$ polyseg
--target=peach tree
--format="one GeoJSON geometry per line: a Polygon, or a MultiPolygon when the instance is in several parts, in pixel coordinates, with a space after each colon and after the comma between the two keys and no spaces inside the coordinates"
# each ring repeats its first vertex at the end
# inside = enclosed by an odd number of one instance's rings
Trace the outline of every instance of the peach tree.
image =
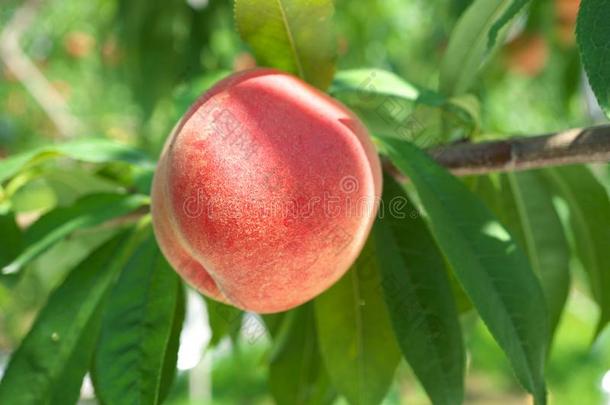
{"type": "MultiPolygon", "coordinates": [[[[571,285],[574,262],[584,269],[591,297],[600,313],[593,339],[599,338],[610,320],[610,207],[609,194],[610,126],[601,126],[537,136],[513,137],[488,135],[477,102],[484,70],[510,37],[514,21],[538,0],[473,0],[457,21],[438,67],[438,87],[426,88],[388,70],[373,68],[339,70],[333,0],[234,0],[235,28],[261,68],[236,73],[208,72],[204,80],[190,82],[176,105],[183,117],[177,120],[160,159],[139,149],[102,138],[83,138],[34,149],[0,160],[0,284],[9,291],[24,276],[32,262],[54,251],[57,257],[83,235],[95,235],[96,242],[81,249],[35,319],[30,330],[11,357],[0,384],[0,404],[76,403],[87,372],[101,404],[162,404],[172,385],[185,315],[185,289],[204,294],[213,344],[238,333],[246,312],[254,313],[271,344],[267,377],[270,394],[278,404],[332,404],[340,398],[357,405],[380,404],[393,383],[399,362],[404,358],[433,404],[463,403],[467,358],[463,316],[477,313],[510,364],[516,380],[538,405],[547,402],[545,370],[571,285]],[[61,198],[25,226],[18,224],[14,207],[21,190],[42,178],[62,188],[65,172],[79,173],[79,187],[61,189],[61,198]]],[[[610,3],[604,0],[581,0],[576,38],[589,84],[606,116],[610,109],[610,3]]]]}

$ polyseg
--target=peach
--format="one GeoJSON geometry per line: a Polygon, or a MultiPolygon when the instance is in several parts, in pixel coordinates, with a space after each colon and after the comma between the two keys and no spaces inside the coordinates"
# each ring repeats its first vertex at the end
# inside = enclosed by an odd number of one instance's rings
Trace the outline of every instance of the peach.
{"type": "Polygon", "coordinates": [[[541,73],[547,64],[549,57],[549,49],[546,41],[541,35],[535,35],[523,34],[518,37],[509,44],[506,49],[508,54],[508,67],[512,72],[521,74],[527,76],[533,77],[541,73]]]}
{"type": "Polygon", "coordinates": [[[279,312],[300,305],[326,290],[345,273],[358,256],[368,236],[378,208],[381,190],[381,172],[379,159],[365,127],[351,111],[325,94],[296,78],[272,69],[255,69],[234,74],[218,83],[194,104],[173,130],[165,145],[154,177],[152,193],[152,214],[155,233],[162,251],[174,269],[189,283],[207,296],[243,309],[263,313],[279,312]]]}
{"type": "Polygon", "coordinates": [[[76,31],[68,34],[64,41],[64,47],[68,54],[73,57],[77,59],[81,59],[89,55],[92,50],[95,46],[96,41],[93,36],[84,32],[76,31]]]}

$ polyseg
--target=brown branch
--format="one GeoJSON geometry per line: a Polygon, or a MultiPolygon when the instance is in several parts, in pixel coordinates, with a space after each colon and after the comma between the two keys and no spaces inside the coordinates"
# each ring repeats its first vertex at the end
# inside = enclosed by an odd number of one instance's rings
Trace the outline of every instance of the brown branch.
{"type": "MultiPolygon", "coordinates": [[[[561,165],[610,162],[610,125],[581,129],[575,129],[557,133],[537,136],[509,138],[505,140],[476,143],[462,143],[446,145],[428,150],[429,154],[441,165],[447,168],[454,174],[459,176],[478,175],[496,172],[509,172],[561,165]]],[[[391,173],[396,173],[396,169],[386,165],[385,166],[391,173]]]]}

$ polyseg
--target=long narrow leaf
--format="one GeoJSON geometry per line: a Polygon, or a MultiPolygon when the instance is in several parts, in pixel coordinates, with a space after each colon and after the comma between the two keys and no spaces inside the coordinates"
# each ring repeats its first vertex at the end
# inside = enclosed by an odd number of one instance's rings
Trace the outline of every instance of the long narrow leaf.
{"type": "Polygon", "coordinates": [[[455,301],[442,254],[438,249],[422,218],[412,211],[413,206],[408,200],[405,193],[393,179],[386,177],[384,181],[384,216],[375,226],[375,235],[383,279],[383,290],[399,345],[405,357],[434,404],[454,404],[463,402],[464,388],[465,351],[455,301]]]}
{"type": "Polygon", "coordinates": [[[441,65],[440,78],[440,91],[447,96],[459,95],[468,91],[473,84],[482,66],[486,61],[492,49],[496,45],[498,33],[529,0],[475,0],[460,18],[451,35],[448,47],[441,65]]]}
{"type": "Polygon", "coordinates": [[[478,127],[478,116],[468,103],[455,99],[449,99],[429,89],[419,89],[390,71],[371,68],[339,71],[335,76],[329,93],[351,108],[365,123],[371,131],[379,136],[393,137],[411,141],[422,147],[438,144],[444,139],[472,133],[478,127]],[[446,123],[445,127],[440,130],[441,119],[446,123]]]}
{"type": "Polygon", "coordinates": [[[174,325],[180,326],[184,317],[184,312],[180,280],[162,255],[150,230],[148,238],[140,244],[127,263],[110,297],[110,301],[104,315],[100,339],[96,351],[94,366],[94,381],[96,393],[102,402],[107,404],[124,403],[160,404],[171,383],[171,372],[166,380],[163,373],[166,361],[169,370],[175,370],[178,346],[176,340],[171,338],[174,325]]]}
{"type": "Polygon", "coordinates": [[[529,264],[526,256],[483,203],[458,180],[434,162],[427,154],[408,143],[387,139],[383,139],[383,148],[396,166],[410,178],[428,214],[431,230],[438,244],[486,325],[509,359],[518,379],[528,391],[532,393],[538,403],[545,403],[544,365],[548,339],[548,316],[544,295],[539,282],[529,264]]]}
{"type": "Polygon", "coordinates": [[[210,341],[208,344],[209,347],[214,347],[219,344],[224,337],[228,336],[235,341],[241,329],[244,312],[238,308],[206,298],[205,299],[208,317],[208,321],[212,334],[210,341]]]}
{"type": "Polygon", "coordinates": [[[587,74],[588,79],[599,104],[605,112],[608,117],[610,117],[610,79],[608,72],[610,69],[610,25],[607,23],[610,19],[610,3],[606,0],[582,0],[579,12],[576,31],[577,35],[577,40],[584,68],[587,74]]]}
{"type": "Polygon", "coordinates": [[[498,35],[501,29],[513,19],[531,0],[511,0],[510,4],[506,10],[494,24],[491,28],[489,33],[488,44],[488,50],[492,48],[496,43],[498,35]]]}
{"type": "Polygon", "coordinates": [[[116,217],[127,214],[149,202],[148,196],[138,195],[108,194],[92,194],[79,199],[71,207],[58,208],[45,215],[27,229],[24,235],[25,243],[25,248],[14,260],[2,269],[2,274],[10,274],[19,271],[22,267],[45,251],[54,244],[76,230],[94,226],[116,217]]]}
{"type": "Polygon", "coordinates": [[[570,282],[569,264],[570,260],[569,246],[559,217],[553,205],[551,193],[544,177],[538,172],[531,172],[511,173],[503,177],[502,185],[504,206],[508,226],[519,239],[528,255],[533,269],[539,277],[544,291],[550,318],[550,334],[552,335],[559,322],[568,294],[570,282]]]}
{"type": "Polygon", "coordinates": [[[375,405],[381,402],[390,386],[401,355],[393,334],[388,312],[381,293],[381,281],[374,244],[369,241],[357,261],[350,270],[341,280],[315,300],[316,322],[321,354],[332,382],[339,392],[346,397],[351,404],[360,405],[375,405]]]}
{"type": "Polygon", "coordinates": [[[101,247],[72,271],[60,287],[52,293],[47,303],[38,316],[32,328],[18,349],[12,356],[4,377],[0,383],[0,403],[19,405],[47,403],[50,399],[52,403],[69,403],[68,399],[77,399],[81,381],[89,364],[93,348],[91,339],[96,336],[95,332],[100,322],[100,308],[121,267],[121,254],[129,249],[123,246],[128,238],[123,233],[101,247]]]}
{"type": "Polygon", "coordinates": [[[336,394],[331,384],[320,355],[315,323],[313,305],[309,303],[294,310],[295,314],[289,325],[285,344],[272,356],[269,368],[269,383],[271,392],[277,404],[282,405],[315,405],[330,404],[335,399],[336,394]]]}
{"type": "Polygon", "coordinates": [[[601,310],[601,314],[596,333],[596,337],[610,321],[610,290],[606,287],[610,285],[610,257],[607,250],[610,245],[610,203],[607,191],[586,167],[578,166],[572,166],[550,169],[545,172],[550,178],[554,186],[554,193],[565,200],[569,208],[569,219],[574,235],[575,246],[578,257],[588,275],[593,295],[601,310]]]}
{"type": "Polygon", "coordinates": [[[95,163],[105,163],[119,161],[133,164],[142,167],[154,168],[154,164],[145,154],[137,149],[115,142],[103,139],[92,139],[88,140],[81,140],[55,145],[46,146],[0,160],[0,184],[12,177],[29,165],[32,165],[51,158],[60,157],[67,157],[84,162],[95,163]]]}

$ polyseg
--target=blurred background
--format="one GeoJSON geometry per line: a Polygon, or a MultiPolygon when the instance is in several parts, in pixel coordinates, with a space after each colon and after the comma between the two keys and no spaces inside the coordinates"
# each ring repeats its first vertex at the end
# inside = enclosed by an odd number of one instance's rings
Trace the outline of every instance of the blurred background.
{"type": "MultiPolygon", "coordinates": [[[[199,92],[226,72],[253,67],[254,60],[234,29],[231,0],[168,0],[161,2],[146,0],[63,0],[29,1],[1,0],[0,11],[0,158],[40,145],[78,137],[105,137],[141,147],[156,158],[169,131],[199,92]]],[[[478,98],[475,109],[480,118],[478,136],[492,137],[496,134],[534,134],[594,124],[603,118],[586,85],[575,43],[574,30],[579,0],[538,0],[512,27],[505,45],[493,58],[474,92],[478,98]]],[[[439,62],[455,21],[471,0],[336,0],[336,20],[339,42],[339,69],[375,67],[393,71],[418,87],[435,89],[437,85],[439,62]]],[[[260,319],[253,315],[237,319],[227,337],[213,343],[203,299],[190,291],[187,320],[181,341],[178,376],[167,404],[272,404],[266,385],[269,342],[260,319]]],[[[577,281],[562,320],[548,368],[551,404],[610,404],[610,333],[606,333],[592,348],[591,343],[597,317],[596,309],[577,281]]],[[[15,287],[0,286],[0,372],[47,297],[69,267],[106,239],[98,229],[80,232],[38,258],[15,287]]],[[[475,314],[466,313],[463,318],[468,343],[470,367],[467,382],[467,404],[523,404],[529,402],[512,375],[507,362],[475,314]]],[[[22,225],[51,207],[71,203],[85,186],[102,190],[110,184],[86,171],[68,166],[30,179],[12,199],[22,225]]],[[[385,404],[424,404],[427,400],[404,361],[385,404]]],[[[84,384],[83,403],[93,403],[91,386],[84,384]]]]}

